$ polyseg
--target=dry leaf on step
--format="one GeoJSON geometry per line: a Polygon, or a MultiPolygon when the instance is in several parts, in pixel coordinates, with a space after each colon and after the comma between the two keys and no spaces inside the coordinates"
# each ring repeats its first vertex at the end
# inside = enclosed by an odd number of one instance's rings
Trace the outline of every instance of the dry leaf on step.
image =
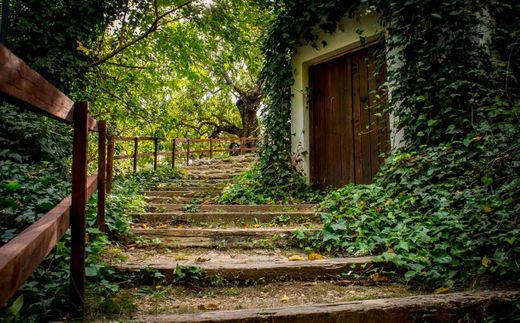
{"type": "Polygon", "coordinates": [[[281,300],[279,301],[285,302],[289,301],[289,297],[286,295],[285,295],[279,299],[281,300]]]}
{"type": "Polygon", "coordinates": [[[288,258],[291,261],[302,261],[306,260],[305,258],[299,255],[293,255],[288,258]]]}
{"type": "Polygon", "coordinates": [[[325,258],[321,255],[317,253],[310,253],[308,256],[308,260],[312,260],[310,261],[323,259],[325,258]]]}
{"type": "Polygon", "coordinates": [[[370,279],[376,282],[384,282],[389,280],[388,277],[382,274],[376,273],[375,273],[370,276],[370,279]]]}
{"type": "Polygon", "coordinates": [[[450,289],[446,287],[439,287],[441,288],[437,288],[434,292],[436,294],[440,294],[447,293],[450,289]]]}
{"type": "Polygon", "coordinates": [[[196,307],[200,310],[215,310],[219,309],[219,305],[214,303],[210,303],[206,304],[200,304],[196,307]]]}
{"type": "Polygon", "coordinates": [[[195,259],[195,262],[200,263],[209,261],[212,259],[208,258],[199,257],[195,259]]]}

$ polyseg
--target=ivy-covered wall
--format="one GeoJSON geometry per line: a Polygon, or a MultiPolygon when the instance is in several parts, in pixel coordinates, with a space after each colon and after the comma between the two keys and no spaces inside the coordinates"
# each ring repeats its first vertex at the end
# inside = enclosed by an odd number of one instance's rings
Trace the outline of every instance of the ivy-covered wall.
{"type": "Polygon", "coordinates": [[[266,131],[263,158],[264,171],[267,176],[274,172],[283,172],[290,163],[291,139],[291,102],[293,98],[291,88],[295,83],[293,60],[300,46],[320,46],[320,33],[335,33],[339,21],[346,15],[354,17],[367,8],[377,13],[380,18],[379,22],[387,31],[385,58],[389,66],[399,66],[388,70],[388,85],[394,88],[389,107],[407,128],[405,135],[409,149],[450,141],[462,137],[473,128],[477,121],[489,117],[482,107],[492,102],[497,95],[505,94],[509,97],[514,96],[512,88],[518,70],[510,63],[514,61],[509,57],[508,62],[496,58],[506,58],[504,41],[507,33],[510,41],[514,41],[514,35],[503,30],[500,25],[507,25],[514,29],[514,22],[507,18],[495,19],[495,16],[506,14],[512,16],[518,8],[513,8],[513,2],[452,0],[446,1],[414,1],[410,0],[394,1],[296,1],[288,0],[279,5],[279,15],[272,27],[264,47],[267,60],[264,71],[267,106],[263,114],[266,131]],[[491,34],[494,40],[490,49],[483,46],[482,40],[487,34],[491,34]],[[508,90],[503,86],[507,78],[508,90]],[[504,69],[509,63],[509,70],[504,69]]]}
{"type": "Polygon", "coordinates": [[[354,18],[362,8],[369,8],[379,15],[379,23],[385,30],[385,51],[379,59],[388,65],[386,86],[392,90],[387,110],[397,116],[404,127],[406,144],[402,149],[392,152],[371,185],[348,185],[327,195],[322,203],[322,209],[325,213],[323,230],[311,239],[301,238],[312,247],[346,251],[356,255],[381,255],[380,259],[394,263],[405,279],[424,284],[429,288],[450,287],[480,279],[482,274],[517,282],[520,278],[520,175],[520,29],[520,2],[513,0],[368,0],[350,1],[287,0],[279,2],[278,13],[264,46],[267,59],[263,74],[265,78],[266,106],[263,116],[266,129],[265,142],[256,175],[250,175],[249,191],[281,196],[298,195],[298,176],[291,158],[291,88],[295,83],[292,61],[299,46],[319,46],[320,33],[335,33],[340,20],[346,15],[354,18]]]}

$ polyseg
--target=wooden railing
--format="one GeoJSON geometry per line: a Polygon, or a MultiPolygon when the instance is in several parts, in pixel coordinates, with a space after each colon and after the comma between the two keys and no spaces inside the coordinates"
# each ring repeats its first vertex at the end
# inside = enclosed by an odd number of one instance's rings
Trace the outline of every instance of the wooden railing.
{"type": "Polygon", "coordinates": [[[242,154],[257,150],[257,143],[260,139],[256,137],[228,138],[185,138],[163,139],[155,137],[115,137],[109,141],[108,155],[109,179],[113,168],[111,164],[115,160],[133,159],[132,170],[137,173],[139,158],[148,157],[153,157],[153,166],[155,171],[158,166],[158,156],[165,156],[170,157],[171,168],[175,167],[176,161],[181,155],[185,155],[184,160],[185,164],[189,166],[190,158],[197,154],[203,157],[213,158],[216,153],[242,154]],[[120,155],[114,156],[115,147],[115,142],[133,142],[133,154],[120,155]],[[153,141],[153,152],[139,153],[139,143],[145,141],[153,141]],[[166,142],[172,149],[168,151],[159,151],[159,143],[166,142]],[[195,150],[193,145],[200,145],[195,150]],[[210,147],[199,147],[204,144],[210,147]],[[229,146],[233,143],[237,144],[233,147],[229,146]],[[224,149],[222,144],[226,145],[224,149]]]}
{"type": "Polygon", "coordinates": [[[73,307],[71,314],[75,317],[82,317],[84,304],[86,213],[86,202],[98,190],[97,224],[100,230],[105,230],[105,167],[107,127],[105,121],[97,121],[89,115],[87,102],[74,102],[8,50],[0,44],[0,100],[12,103],[72,126],[74,131],[72,165],[72,193],[42,217],[0,248],[0,307],[3,307],[51,251],[71,225],[70,296],[73,307]],[[89,131],[98,132],[98,172],[87,178],[87,146],[89,131]]]}

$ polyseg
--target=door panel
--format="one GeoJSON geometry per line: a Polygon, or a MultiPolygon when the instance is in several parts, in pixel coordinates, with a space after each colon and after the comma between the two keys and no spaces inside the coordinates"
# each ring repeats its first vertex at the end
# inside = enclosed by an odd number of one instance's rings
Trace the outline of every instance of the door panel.
{"type": "Polygon", "coordinates": [[[388,142],[387,123],[387,116],[380,116],[376,110],[377,101],[376,90],[380,83],[384,78],[384,72],[380,73],[377,78],[372,76],[375,69],[374,59],[370,47],[311,67],[309,71],[311,91],[310,111],[311,123],[311,172],[312,180],[316,186],[323,188],[330,186],[340,187],[348,183],[370,183],[373,177],[379,168],[381,161],[378,155],[388,147],[380,143],[388,142]]]}

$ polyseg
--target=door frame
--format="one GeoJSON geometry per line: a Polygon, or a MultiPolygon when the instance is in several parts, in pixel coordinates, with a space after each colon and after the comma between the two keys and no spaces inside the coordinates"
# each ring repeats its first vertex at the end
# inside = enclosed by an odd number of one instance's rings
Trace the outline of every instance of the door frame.
{"type": "MultiPolygon", "coordinates": [[[[311,72],[311,67],[339,58],[376,45],[382,44],[384,49],[384,42],[381,41],[379,37],[371,37],[363,43],[359,41],[350,45],[346,48],[341,49],[331,54],[326,54],[309,61],[306,65],[308,77],[308,85],[310,89],[314,75],[311,72]]],[[[308,122],[309,140],[309,175],[311,185],[315,184],[316,177],[315,162],[315,144],[316,146],[314,135],[314,99],[311,92],[311,96],[308,97],[308,116],[309,124],[308,122]]]]}

